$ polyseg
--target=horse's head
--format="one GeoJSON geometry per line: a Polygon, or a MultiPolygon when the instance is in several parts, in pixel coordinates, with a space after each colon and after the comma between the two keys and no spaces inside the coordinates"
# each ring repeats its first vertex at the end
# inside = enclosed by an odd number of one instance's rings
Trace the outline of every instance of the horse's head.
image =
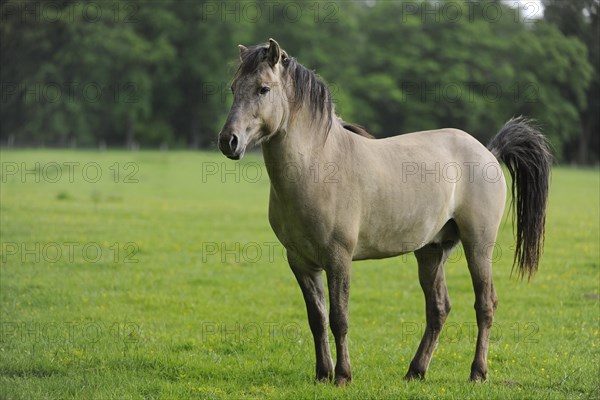
{"type": "Polygon", "coordinates": [[[276,134],[284,125],[289,109],[283,72],[287,63],[288,57],[275,40],[270,39],[269,44],[247,48],[240,45],[240,56],[241,64],[232,81],[233,103],[224,126],[219,134],[219,149],[229,158],[237,160],[243,157],[247,147],[261,142],[276,134]]]}

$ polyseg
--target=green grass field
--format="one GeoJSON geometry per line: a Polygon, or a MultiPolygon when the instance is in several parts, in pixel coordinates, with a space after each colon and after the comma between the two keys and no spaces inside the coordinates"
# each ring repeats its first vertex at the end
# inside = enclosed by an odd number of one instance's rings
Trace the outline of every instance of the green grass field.
{"type": "Polygon", "coordinates": [[[419,342],[424,323],[424,304],[413,256],[354,263],[350,308],[350,346],[354,382],[345,388],[313,383],[314,353],[302,296],[267,220],[268,180],[259,155],[250,155],[238,164],[215,153],[55,151],[2,151],[0,302],[0,399],[16,399],[273,398],[398,398],[510,399],[600,398],[599,267],[600,173],[596,170],[554,168],[548,214],[545,252],[538,275],[529,283],[510,278],[513,240],[510,217],[500,230],[494,273],[499,300],[489,355],[489,382],[473,385],[467,380],[475,346],[474,297],[466,264],[460,252],[447,265],[447,279],[453,307],[425,380],[407,383],[402,379],[419,342]]]}

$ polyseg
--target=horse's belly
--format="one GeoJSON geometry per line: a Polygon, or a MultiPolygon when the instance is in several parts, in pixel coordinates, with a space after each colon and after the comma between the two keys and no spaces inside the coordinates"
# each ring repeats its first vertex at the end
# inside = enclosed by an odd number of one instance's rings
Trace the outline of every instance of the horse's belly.
{"type": "Polygon", "coordinates": [[[386,196],[377,200],[371,199],[371,204],[381,204],[379,208],[366,212],[362,217],[359,229],[358,239],[353,256],[355,260],[366,259],[373,259],[391,257],[412,252],[430,243],[452,215],[453,191],[452,185],[435,185],[421,190],[417,196],[414,190],[405,191],[400,185],[399,190],[392,191],[386,196]]]}
{"type": "Polygon", "coordinates": [[[353,256],[353,260],[375,259],[391,257],[412,252],[426,245],[443,225],[442,219],[439,221],[428,221],[424,218],[419,221],[405,221],[405,226],[383,227],[377,230],[377,226],[372,225],[367,229],[360,232],[358,241],[353,256]]]}

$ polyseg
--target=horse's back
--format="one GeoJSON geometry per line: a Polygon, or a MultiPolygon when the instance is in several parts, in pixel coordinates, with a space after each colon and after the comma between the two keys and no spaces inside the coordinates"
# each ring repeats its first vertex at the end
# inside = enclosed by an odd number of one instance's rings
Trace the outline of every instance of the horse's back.
{"type": "Polygon", "coordinates": [[[453,128],[446,128],[442,129],[422,131],[408,133],[377,140],[396,148],[402,153],[404,149],[419,146],[432,152],[438,151],[441,155],[446,153],[453,158],[457,156],[468,157],[486,157],[490,161],[496,160],[486,147],[471,135],[464,131],[453,128]]]}
{"type": "Polygon", "coordinates": [[[458,183],[465,178],[464,183],[475,183],[483,181],[504,181],[499,163],[495,156],[480,142],[468,133],[458,129],[450,128],[422,131],[404,134],[377,140],[379,149],[385,148],[384,152],[388,153],[390,157],[402,163],[416,163],[426,174],[430,171],[440,171],[440,180],[458,183]]]}

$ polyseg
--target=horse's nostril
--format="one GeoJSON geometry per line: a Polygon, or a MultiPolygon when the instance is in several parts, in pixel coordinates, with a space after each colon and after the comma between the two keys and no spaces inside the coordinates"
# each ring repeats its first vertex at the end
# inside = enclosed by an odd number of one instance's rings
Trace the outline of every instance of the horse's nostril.
{"type": "Polygon", "coordinates": [[[238,142],[238,138],[237,135],[233,134],[232,134],[230,139],[229,141],[230,149],[233,151],[237,149],[238,142]]]}
{"type": "Polygon", "coordinates": [[[238,146],[239,140],[237,135],[233,133],[229,132],[224,133],[222,132],[219,136],[219,149],[226,154],[231,154],[236,152],[238,146]]]}

